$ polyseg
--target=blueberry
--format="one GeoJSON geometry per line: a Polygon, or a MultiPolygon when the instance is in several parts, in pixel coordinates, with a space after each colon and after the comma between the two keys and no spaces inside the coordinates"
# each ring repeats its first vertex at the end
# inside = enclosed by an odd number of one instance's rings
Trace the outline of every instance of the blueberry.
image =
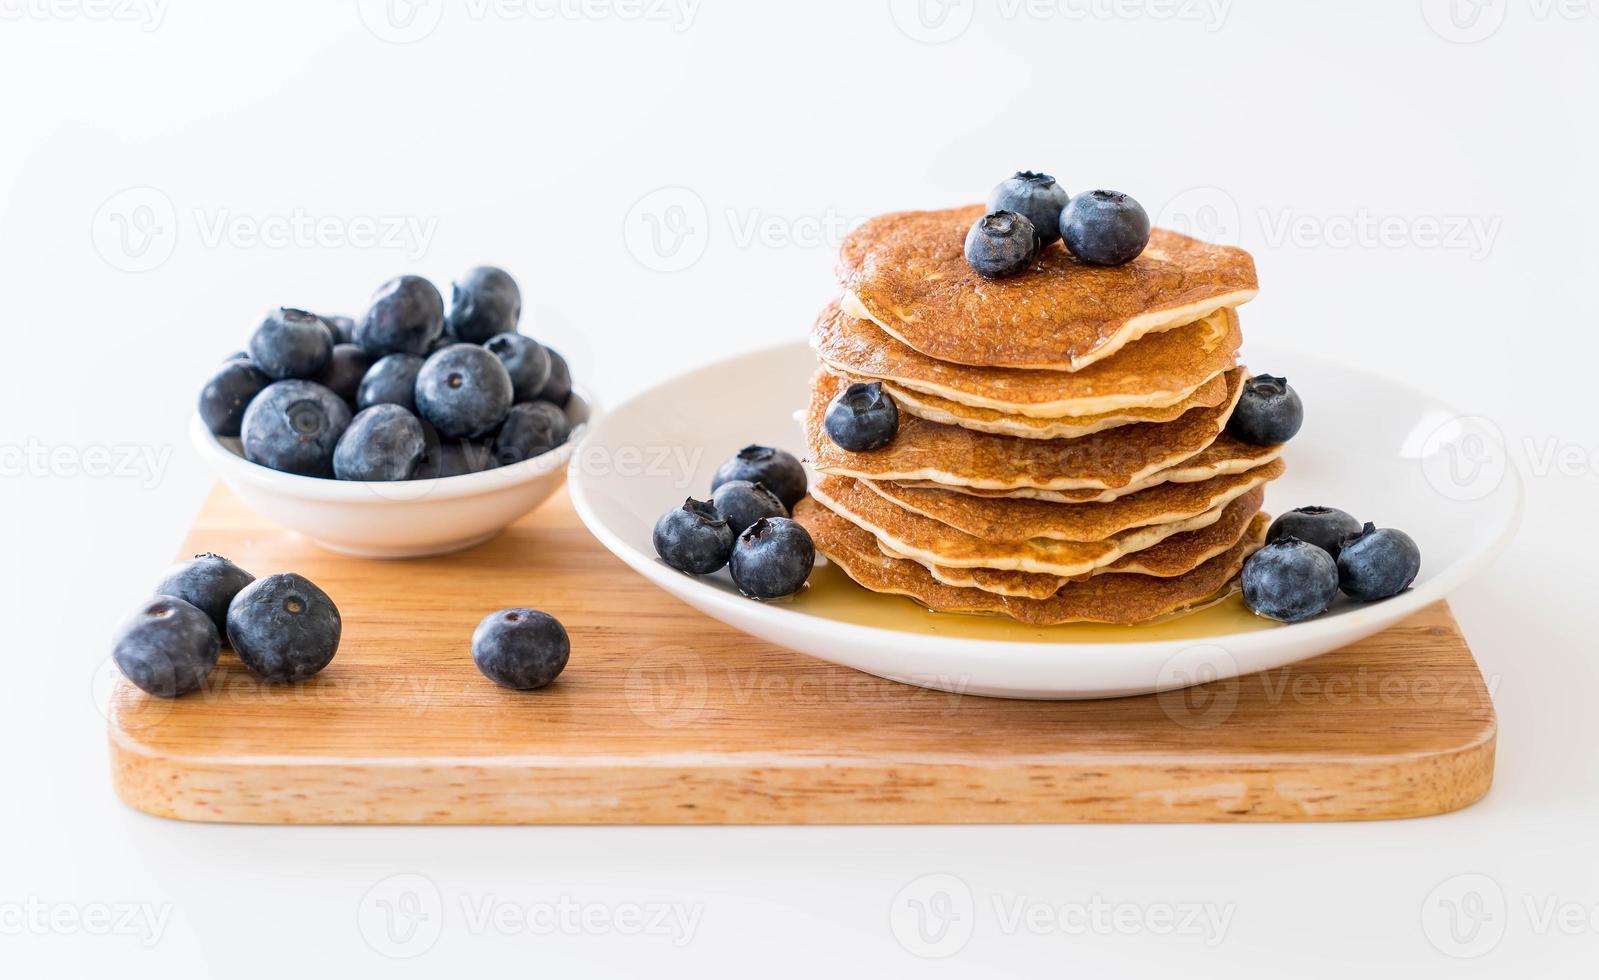
{"type": "Polygon", "coordinates": [[[473,661],[483,674],[499,685],[516,690],[531,690],[544,687],[556,678],[568,663],[570,648],[569,637],[561,623],[549,614],[531,608],[519,607],[500,610],[484,618],[473,633],[471,647],[473,661]]]}
{"type": "Polygon", "coordinates": [[[807,479],[803,466],[792,454],[768,446],[750,445],[740,450],[721,465],[715,473],[711,486],[712,491],[730,480],[744,480],[765,485],[790,511],[807,493],[807,479]]]}
{"type": "Polygon", "coordinates": [[[564,411],[550,402],[532,401],[513,405],[494,440],[494,458],[499,465],[508,465],[538,456],[564,443],[570,434],[570,426],[564,411]]]}
{"type": "Polygon", "coordinates": [[[443,301],[436,287],[423,277],[406,275],[390,280],[381,286],[374,295],[369,308],[355,329],[355,341],[374,357],[380,357],[393,353],[425,354],[443,329],[443,301]]]}
{"type": "Polygon", "coordinates": [[[1151,229],[1149,216],[1137,201],[1125,194],[1104,190],[1094,190],[1078,195],[1066,204],[1059,217],[1059,230],[1066,247],[1074,257],[1086,263],[1107,266],[1122,265],[1138,257],[1147,245],[1151,229]]]}
{"type": "Polygon", "coordinates": [[[352,406],[356,403],[359,386],[375,360],[364,349],[354,344],[341,343],[334,346],[330,360],[314,380],[328,388],[352,406]]]}
{"type": "Polygon", "coordinates": [[[1325,611],[1338,592],[1338,569],[1332,557],[1320,547],[1290,536],[1284,536],[1260,549],[1246,561],[1242,574],[1244,600],[1255,613],[1280,621],[1291,623],[1309,619],[1325,611]]]}
{"type": "Polygon", "coordinates": [[[998,185],[991,191],[986,204],[988,212],[1009,211],[1021,214],[1033,224],[1041,248],[1059,240],[1060,212],[1070,198],[1051,175],[1022,170],[998,185]]]}
{"type": "Polygon", "coordinates": [[[357,481],[401,481],[411,479],[422,459],[426,448],[422,423],[402,406],[382,403],[363,410],[356,415],[336,446],[333,459],[334,471],[337,479],[357,481]]]}
{"type": "Polygon", "coordinates": [[[808,531],[800,524],[787,518],[773,517],[760,519],[741,533],[734,544],[729,565],[734,582],[745,595],[759,599],[774,599],[792,595],[804,585],[814,565],[815,549],[808,531]]]}
{"type": "Polygon", "coordinates": [[[690,497],[679,507],[669,510],[658,519],[653,531],[653,543],[657,553],[667,565],[684,572],[701,575],[717,571],[726,564],[733,546],[734,532],[709,501],[699,501],[690,497]]]}
{"type": "Polygon", "coordinates": [[[567,362],[555,349],[546,347],[550,362],[550,376],[536,396],[539,399],[551,402],[563,408],[568,404],[572,389],[572,380],[567,362]]]}
{"type": "Polygon", "coordinates": [[[512,380],[514,401],[519,402],[531,401],[538,397],[551,375],[551,359],[549,353],[533,339],[516,333],[502,333],[491,338],[482,345],[501,360],[512,380]]]}
{"type": "Polygon", "coordinates": [[[789,517],[789,511],[777,497],[762,484],[741,480],[732,480],[719,485],[712,494],[711,503],[735,533],[740,533],[761,519],[769,517],[789,517]]]}
{"type": "Polygon", "coordinates": [[[212,433],[219,436],[238,436],[246,408],[255,397],[272,381],[246,357],[241,360],[228,360],[215,372],[202,390],[199,400],[199,412],[202,420],[212,433]]]}
{"type": "Polygon", "coordinates": [[[865,383],[852,383],[829,404],[824,419],[824,428],[831,441],[843,449],[853,452],[866,452],[881,448],[893,440],[898,428],[898,410],[892,398],[883,393],[881,384],[877,382],[865,383]]]}
{"type": "Polygon", "coordinates": [[[419,373],[415,390],[418,413],[438,429],[445,439],[474,439],[490,434],[503,422],[513,402],[513,388],[510,376],[499,359],[480,346],[460,342],[429,356],[419,373]]]}
{"type": "Polygon", "coordinates": [[[265,374],[273,380],[314,378],[322,371],[331,357],[334,344],[332,333],[321,319],[313,314],[298,309],[281,308],[269,314],[258,327],[250,341],[249,350],[252,361],[265,374]]]}
{"type": "Polygon", "coordinates": [[[349,344],[354,343],[355,320],[347,316],[333,315],[335,316],[323,315],[320,317],[329,328],[333,335],[336,344],[349,344]]]}
{"type": "Polygon", "coordinates": [[[227,635],[231,646],[249,669],[266,680],[276,683],[301,681],[319,672],[333,659],[340,642],[342,626],[338,608],[322,589],[296,573],[281,573],[260,578],[244,588],[234,598],[227,613],[227,635]]]}
{"type": "Polygon", "coordinates": [[[437,479],[479,473],[496,468],[492,442],[488,440],[443,440],[431,424],[422,421],[426,449],[411,479],[437,479]]]}
{"type": "Polygon", "coordinates": [[[336,445],[351,421],[351,411],[346,403],[326,387],[310,381],[288,380],[272,383],[250,403],[241,425],[242,443],[246,459],[281,471],[316,477],[331,477],[333,473],[333,455],[336,445]]]}
{"type": "Polygon", "coordinates": [[[970,266],[981,275],[990,279],[1010,277],[1025,271],[1037,255],[1040,247],[1040,240],[1032,223],[1024,216],[1013,211],[1000,210],[987,214],[974,223],[965,238],[964,255],[970,266]]]}
{"type": "Polygon", "coordinates": [[[1368,521],[1361,530],[1345,538],[1337,559],[1337,569],[1340,588],[1351,598],[1358,601],[1371,601],[1391,597],[1409,589],[1420,571],[1421,557],[1419,547],[1409,535],[1396,529],[1386,528],[1378,529],[1368,521]]]}
{"type": "Polygon", "coordinates": [[[425,360],[421,356],[396,352],[378,359],[368,370],[361,380],[357,390],[355,403],[358,409],[365,409],[380,404],[395,404],[415,413],[415,382],[425,360]]]}
{"type": "Polygon", "coordinates": [[[484,266],[473,268],[452,285],[452,301],[448,319],[452,333],[460,342],[480,344],[499,334],[515,332],[521,312],[521,300],[518,286],[509,274],[498,268],[484,266]]]}
{"type": "Polygon", "coordinates": [[[1298,432],[1305,418],[1300,397],[1287,383],[1286,379],[1262,374],[1249,379],[1227,424],[1227,431],[1237,439],[1253,445],[1274,445],[1286,442],[1298,432]]]}
{"type": "Polygon", "coordinates": [[[205,553],[171,567],[156,589],[157,594],[179,598],[198,608],[212,620],[220,634],[225,632],[227,610],[235,595],[254,580],[254,576],[223,557],[210,553],[205,553]]]}
{"type": "Polygon", "coordinates": [[[1285,535],[1294,537],[1326,550],[1332,557],[1337,558],[1343,539],[1360,531],[1361,523],[1348,513],[1336,508],[1321,506],[1306,506],[1284,513],[1275,519],[1268,530],[1266,541],[1270,543],[1285,535]]]}
{"type": "Polygon", "coordinates": [[[159,697],[176,697],[199,688],[219,659],[220,637],[215,625],[205,612],[181,598],[159,595],[146,602],[141,609],[121,625],[115,637],[112,656],[120,671],[141,690],[159,697]]]}

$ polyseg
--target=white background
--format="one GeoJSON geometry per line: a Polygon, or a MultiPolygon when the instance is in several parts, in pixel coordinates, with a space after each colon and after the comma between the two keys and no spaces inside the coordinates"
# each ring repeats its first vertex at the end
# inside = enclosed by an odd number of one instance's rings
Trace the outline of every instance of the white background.
{"type": "Polygon", "coordinates": [[[459,3],[0,0],[0,333],[0,636],[0,972],[8,976],[259,976],[507,970],[526,975],[858,975],[903,973],[1129,976],[1173,969],[1231,975],[1505,975],[1512,967],[1570,976],[1599,959],[1594,555],[1596,262],[1599,4],[1446,3],[1135,0],[916,8],[915,2],[459,3]],[[1501,723],[1496,783],[1488,799],[1456,815],[1410,822],[1326,826],[721,829],[287,829],[183,825],[137,815],[111,796],[100,711],[109,634],[172,557],[211,480],[183,437],[200,381],[273,304],[357,313],[375,284],[405,270],[447,279],[480,261],[505,265],[523,283],[526,331],[558,347],[609,405],[678,369],[800,336],[832,290],[831,253],[848,222],[879,211],[967,202],[1019,167],[1049,169],[1071,191],[1105,185],[1132,193],[1166,223],[1241,242],[1256,254],[1264,294],[1244,313],[1245,333],[1371,367],[1495,420],[1528,478],[1529,509],[1517,543],[1454,601],[1495,695],[1501,723]],[[697,921],[691,936],[621,935],[594,925],[545,935],[471,926],[483,902],[529,906],[567,898],[595,915],[674,903],[697,921]],[[1007,928],[1016,905],[1076,906],[1098,900],[1131,917],[1125,931],[1007,928]],[[937,944],[894,928],[917,898],[964,913],[937,944]],[[1194,902],[1231,917],[1219,933],[1164,935],[1151,923],[1194,902]],[[381,899],[428,916],[410,940],[384,938],[381,899]],[[126,906],[162,919],[161,929],[72,924],[126,906]],[[1439,929],[1451,901],[1489,914],[1474,934],[1439,929]]]}

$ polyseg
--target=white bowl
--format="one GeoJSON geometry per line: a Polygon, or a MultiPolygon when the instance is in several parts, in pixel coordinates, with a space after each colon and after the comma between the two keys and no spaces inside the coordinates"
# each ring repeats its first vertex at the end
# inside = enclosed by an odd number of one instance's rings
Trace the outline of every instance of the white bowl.
{"type": "MultiPolygon", "coordinates": [[[[1253,370],[1287,376],[1306,404],[1307,423],[1286,450],[1287,474],[1269,486],[1266,507],[1275,513],[1310,504],[1336,505],[1363,519],[1410,532],[1423,550],[1423,568],[1411,591],[1382,602],[1358,605],[1341,600],[1324,616],[1301,624],[1264,628],[1248,615],[1228,630],[1206,634],[1176,618],[1158,630],[1066,626],[1037,631],[1025,641],[993,639],[948,615],[923,613],[915,629],[874,627],[868,615],[817,615],[812,602],[761,603],[739,596],[724,571],[701,579],[665,567],[654,555],[650,532],[659,514],[688,495],[707,497],[712,473],[725,458],[749,442],[773,445],[804,456],[794,412],[805,403],[815,358],[802,342],[730,359],[668,381],[634,398],[589,430],[574,463],[570,486],[577,512],[603,544],[648,579],[706,614],[779,646],[895,680],[944,690],[1007,697],[1069,699],[1151,693],[1278,667],[1342,647],[1385,628],[1438,600],[1487,562],[1507,542],[1520,518],[1521,482],[1490,422],[1466,416],[1399,383],[1321,359],[1248,345],[1247,362],[1253,370]],[[611,466],[626,453],[635,466],[611,466]]],[[[898,597],[873,597],[860,608],[880,609],[871,603],[907,603],[898,597]]]]}
{"type": "Polygon", "coordinates": [[[243,501],[266,518],[299,532],[328,550],[360,557],[390,559],[428,557],[454,552],[479,544],[544,502],[562,485],[568,463],[587,426],[599,413],[592,400],[575,389],[565,411],[574,431],[565,444],[538,457],[480,473],[445,478],[399,482],[357,482],[315,478],[280,472],[244,459],[238,438],[218,438],[194,415],[190,424],[191,439],[199,452],[243,501]]]}

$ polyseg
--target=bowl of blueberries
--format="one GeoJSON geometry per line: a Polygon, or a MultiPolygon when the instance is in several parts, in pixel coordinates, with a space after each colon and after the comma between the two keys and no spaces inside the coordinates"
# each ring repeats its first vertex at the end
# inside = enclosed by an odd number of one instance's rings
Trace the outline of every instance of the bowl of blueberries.
{"type": "Polygon", "coordinates": [[[574,387],[569,369],[559,352],[518,331],[522,303],[516,281],[500,268],[473,267],[454,283],[447,311],[440,291],[426,278],[405,274],[381,285],[360,319],[282,307],[267,313],[243,350],[224,361],[204,386],[191,427],[192,442],[234,492],[254,510],[336,552],[371,558],[415,558],[451,553],[483,542],[545,501],[561,486],[577,435],[598,415],[592,399],[574,387]]]}

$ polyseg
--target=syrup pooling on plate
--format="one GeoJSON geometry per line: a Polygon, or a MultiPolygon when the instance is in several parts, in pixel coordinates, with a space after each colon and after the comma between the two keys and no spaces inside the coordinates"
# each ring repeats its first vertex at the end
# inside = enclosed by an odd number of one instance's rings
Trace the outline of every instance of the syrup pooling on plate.
{"type": "Polygon", "coordinates": [[[1122,625],[1078,623],[1041,627],[1020,623],[1005,617],[933,612],[906,597],[873,593],[855,584],[835,564],[818,562],[807,588],[788,602],[788,608],[838,622],[918,634],[981,641],[1066,644],[1135,643],[1190,639],[1199,640],[1272,628],[1278,624],[1251,613],[1237,593],[1231,593],[1206,608],[1153,623],[1122,625]]]}

